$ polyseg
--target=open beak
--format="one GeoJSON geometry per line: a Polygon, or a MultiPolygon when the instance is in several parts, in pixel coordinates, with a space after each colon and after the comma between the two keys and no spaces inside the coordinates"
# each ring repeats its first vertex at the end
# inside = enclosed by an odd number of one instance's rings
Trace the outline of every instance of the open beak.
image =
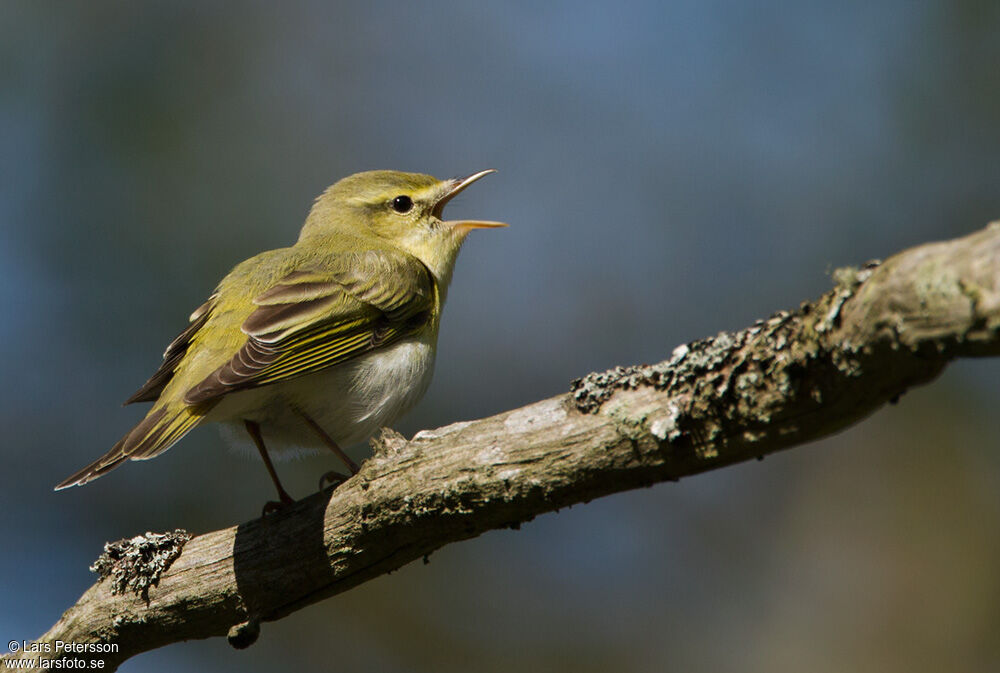
{"type": "MultiPolygon", "coordinates": [[[[487,169],[470,175],[464,178],[455,178],[451,180],[451,187],[440,199],[434,207],[434,213],[439,219],[442,215],[444,206],[453,198],[474,182],[489,174],[496,172],[496,169],[487,169]]],[[[454,220],[442,222],[456,229],[468,231],[472,229],[505,227],[509,225],[502,222],[479,220],[454,220]]]]}

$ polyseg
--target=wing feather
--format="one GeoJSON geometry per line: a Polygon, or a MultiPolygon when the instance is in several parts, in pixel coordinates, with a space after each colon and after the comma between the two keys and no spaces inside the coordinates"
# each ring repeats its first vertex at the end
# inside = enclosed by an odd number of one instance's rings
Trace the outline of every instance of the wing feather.
{"type": "Polygon", "coordinates": [[[326,315],[341,300],[336,294],[321,297],[284,303],[270,303],[262,305],[253,312],[242,325],[243,332],[252,337],[256,337],[266,342],[278,341],[294,331],[306,328],[316,320],[326,315]]]}
{"type": "Polygon", "coordinates": [[[254,299],[257,308],[247,317],[241,328],[248,338],[228,361],[186,392],[184,402],[191,405],[207,402],[234,391],[276,383],[326,368],[401,339],[420,330],[438,309],[438,290],[432,275],[419,260],[403,252],[368,251],[326,260],[328,268],[298,270],[288,274],[254,299]]]}

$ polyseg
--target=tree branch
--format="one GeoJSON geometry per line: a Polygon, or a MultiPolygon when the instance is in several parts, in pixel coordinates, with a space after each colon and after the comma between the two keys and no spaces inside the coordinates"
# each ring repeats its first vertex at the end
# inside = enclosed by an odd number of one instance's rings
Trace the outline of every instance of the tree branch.
{"type": "MultiPolygon", "coordinates": [[[[181,640],[226,635],[236,647],[254,642],[261,622],[274,620],[398,568],[445,545],[503,526],[515,527],[537,515],[606,495],[709,470],[797,445],[837,431],[861,419],[913,386],[932,381],[952,358],[1000,354],[1000,221],[985,229],[960,239],[912,248],[883,262],[835,272],[836,287],[818,299],[744,329],[677,347],[670,359],[655,365],[620,368],[575,381],[571,392],[488,418],[418,433],[411,441],[386,433],[373,443],[374,453],[357,475],[333,491],[319,492],[272,516],[191,538],[162,575],[142,579],[143,590],[118,592],[130,582],[99,580],[36,644],[36,648],[59,641],[117,645],[117,653],[22,652],[15,656],[42,658],[104,658],[108,670],[135,654],[181,640]]],[[[138,539],[124,546],[139,551],[138,539]]]]}

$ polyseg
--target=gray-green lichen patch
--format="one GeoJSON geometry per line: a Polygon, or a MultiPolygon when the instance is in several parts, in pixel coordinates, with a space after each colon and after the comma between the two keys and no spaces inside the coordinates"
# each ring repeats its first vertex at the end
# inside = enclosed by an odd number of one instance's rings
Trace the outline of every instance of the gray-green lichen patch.
{"type": "Polygon", "coordinates": [[[180,554],[184,545],[191,537],[184,529],[178,529],[172,532],[162,533],[151,533],[104,544],[104,551],[89,569],[98,574],[101,580],[111,578],[111,589],[113,594],[123,594],[130,591],[148,601],[149,588],[156,585],[163,573],[180,554]]]}
{"type": "Polygon", "coordinates": [[[601,406],[617,390],[635,389],[642,385],[651,385],[658,389],[665,389],[671,382],[673,368],[685,360],[689,352],[689,345],[683,345],[676,348],[669,360],[653,365],[619,367],[600,373],[594,372],[571,382],[571,391],[577,408],[584,413],[595,413],[601,406]]]}
{"type": "Polygon", "coordinates": [[[834,287],[816,300],[804,302],[794,311],[782,311],[745,329],[690,343],[676,350],[672,359],[653,365],[619,367],[572,381],[571,394],[576,407],[583,413],[601,413],[615,421],[621,437],[646,446],[651,438],[660,448],[711,460],[728,451],[729,459],[751,453],[766,444],[787,446],[796,439],[824,436],[891,400],[909,387],[931,380],[953,356],[994,355],[999,351],[997,332],[1000,327],[1000,287],[995,279],[1000,242],[993,229],[957,241],[920,246],[883,262],[874,261],[833,271],[834,287]]]}
{"type": "Polygon", "coordinates": [[[681,406],[675,399],[667,404],[665,415],[659,416],[651,421],[649,425],[649,432],[661,442],[673,442],[677,440],[681,437],[682,433],[680,422],[684,414],[681,406]]]}
{"type": "Polygon", "coordinates": [[[704,372],[719,369],[733,353],[744,345],[750,333],[745,330],[737,333],[721,333],[716,336],[689,343],[676,348],[670,359],[653,365],[618,367],[599,373],[592,373],[571,383],[571,392],[577,408],[584,413],[595,413],[618,390],[633,390],[643,386],[650,386],[658,390],[667,390],[679,384],[691,382],[701,377],[704,372]]]}
{"type": "MultiPolygon", "coordinates": [[[[745,414],[756,414],[759,421],[769,421],[757,398],[756,392],[776,385],[786,395],[789,382],[787,368],[795,363],[815,358],[822,347],[818,339],[819,335],[840,327],[840,311],[882,263],[875,259],[859,267],[844,267],[833,272],[836,287],[817,302],[804,302],[796,312],[780,311],[744,330],[723,333],[678,347],[669,360],[653,365],[619,367],[603,372],[590,374],[571,383],[571,391],[576,407],[584,413],[596,413],[617,390],[631,390],[643,386],[680,393],[687,383],[696,397],[722,399],[735,393],[738,409],[745,414]]],[[[661,418],[654,436],[677,437],[677,425],[661,418]]]]}
{"type": "Polygon", "coordinates": [[[580,379],[576,379],[571,382],[571,390],[577,408],[586,413],[595,413],[601,406],[617,390],[635,389],[640,385],[650,385],[657,386],[659,373],[654,370],[654,366],[645,365],[641,366],[616,367],[601,373],[593,372],[580,379]]]}

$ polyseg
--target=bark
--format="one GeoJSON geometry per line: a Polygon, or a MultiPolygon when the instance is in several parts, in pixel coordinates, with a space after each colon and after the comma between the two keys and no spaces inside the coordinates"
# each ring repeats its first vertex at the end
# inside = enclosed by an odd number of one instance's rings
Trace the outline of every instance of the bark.
{"type": "Polygon", "coordinates": [[[914,386],[933,380],[953,358],[1000,355],[1000,221],[961,239],[911,248],[885,261],[835,272],[835,287],[817,300],[740,330],[680,346],[663,363],[615,369],[574,381],[570,392],[488,418],[418,433],[411,441],[389,432],[373,441],[374,453],[357,475],[334,490],[319,492],[276,514],[189,539],[183,535],[145,536],[118,543],[96,564],[104,575],[33,646],[50,652],[19,652],[12,657],[103,659],[108,671],[135,654],[181,640],[227,635],[235,647],[247,647],[256,639],[262,622],[271,621],[419,559],[446,544],[502,527],[515,527],[537,515],[613,493],[677,479],[795,446],[837,431],[861,419],[914,386]],[[115,645],[118,651],[76,654],[55,650],[55,641],[115,645]]]}

